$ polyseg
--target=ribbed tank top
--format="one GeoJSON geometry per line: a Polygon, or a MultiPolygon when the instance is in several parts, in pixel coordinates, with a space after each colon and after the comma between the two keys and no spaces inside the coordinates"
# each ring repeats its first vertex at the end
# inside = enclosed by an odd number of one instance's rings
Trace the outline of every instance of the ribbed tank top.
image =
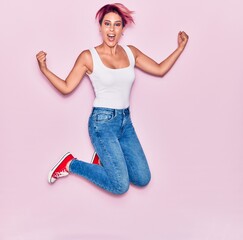
{"type": "Polygon", "coordinates": [[[88,74],[94,89],[95,95],[95,99],[93,105],[95,107],[103,107],[117,109],[123,109],[129,107],[130,103],[130,94],[133,83],[135,79],[135,71],[134,73],[135,60],[133,54],[131,50],[128,46],[122,46],[126,53],[129,60],[129,66],[124,68],[113,69],[105,66],[95,48],[89,49],[91,53],[93,62],[93,72],[90,74],[88,74]]]}

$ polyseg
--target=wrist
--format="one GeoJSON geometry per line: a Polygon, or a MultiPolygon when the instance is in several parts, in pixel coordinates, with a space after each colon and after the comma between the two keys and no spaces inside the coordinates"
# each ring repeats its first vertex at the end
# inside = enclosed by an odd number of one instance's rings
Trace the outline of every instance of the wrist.
{"type": "Polygon", "coordinates": [[[183,51],[185,47],[186,46],[178,46],[177,50],[181,53],[182,51],[183,53],[183,51]]]}
{"type": "Polygon", "coordinates": [[[46,74],[48,71],[47,67],[45,66],[41,67],[40,68],[41,72],[44,74],[46,74]]]}

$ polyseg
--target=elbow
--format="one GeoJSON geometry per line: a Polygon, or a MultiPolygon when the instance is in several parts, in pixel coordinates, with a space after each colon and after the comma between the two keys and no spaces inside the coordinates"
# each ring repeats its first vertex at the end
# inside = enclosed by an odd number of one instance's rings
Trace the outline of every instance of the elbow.
{"type": "Polygon", "coordinates": [[[161,71],[156,74],[157,77],[162,77],[160,78],[165,77],[163,76],[167,73],[165,72],[161,71]]]}
{"type": "Polygon", "coordinates": [[[166,73],[167,72],[165,68],[159,65],[158,66],[158,67],[154,73],[155,76],[163,78],[161,77],[165,77],[164,76],[166,73]]]}
{"type": "Polygon", "coordinates": [[[160,77],[164,77],[171,68],[171,66],[166,65],[162,62],[163,63],[159,64],[158,72],[158,76],[160,77]]]}
{"type": "Polygon", "coordinates": [[[169,70],[163,69],[161,70],[160,70],[157,76],[161,77],[161,78],[165,76],[169,70]]]}
{"type": "Polygon", "coordinates": [[[66,95],[70,94],[72,91],[72,90],[73,89],[65,88],[60,90],[61,94],[65,96],[66,95]]]}
{"type": "Polygon", "coordinates": [[[65,80],[65,85],[61,87],[63,88],[60,89],[60,91],[62,94],[63,95],[67,95],[71,93],[74,89],[66,83],[66,82],[65,80]]]}
{"type": "Polygon", "coordinates": [[[70,94],[72,91],[68,90],[64,90],[60,92],[62,93],[61,94],[65,96],[70,94]]]}
{"type": "Polygon", "coordinates": [[[165,74],[166,73],[162,73],[158,75],[159,77],[163,78],[165,74]]]}
{"type": "Polygon", "coordinates": [[[68,95],[69,93],[70,92],[63,91],[60,93],[64,96],[68,95]]]}

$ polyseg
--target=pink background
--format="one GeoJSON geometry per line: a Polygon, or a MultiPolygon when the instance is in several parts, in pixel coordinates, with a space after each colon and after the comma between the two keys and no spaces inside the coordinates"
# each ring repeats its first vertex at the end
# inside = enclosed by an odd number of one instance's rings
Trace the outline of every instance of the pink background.
{"type": "Polygon", "coordinates": [[[183,29],[190,35],[190,40],[185,51],[172,70],[162,79],[148,75],[137,70],[137,77],[132,93],[131,106],[134,123],[150,164],[152,175],[152,182],[143,190],[132,186],[127,194],[117,197],[106,193],[77,176],[71,176],[51,186],[47,184],[47,174],[52,166],[66,151],[70,151],[78,158],[89,162],[93,151],[88,135],[87,122],[94,97],[89,79],[85,78],[75,92],[69,96],[61,96],[40,74],[35,57],[37,51],[44,50],[48,53],[48,62],[50,69],[62,78],[66,77],[80,52],[101,42],[98,26],[94,19],[95,11],[108,2],[95,0],[83,1],[79,0],[63,1],[1,0],[0,24],[1,108],[0,128],[1,133],[0,214],[0,240],[95,240],[128,240],[133,239],[148,240],[243,240],[243,149],[242,145],[243,141],[243,72],[242,67],[243,19],[242,14],[243,4],[241,0],[212,0],[128,1],[121,1],[136,12],[135,17],[136,25],[126,30],[121,43],[134,45],[157,61],[161,61],[177,47],[177,33],[183,29]]]}

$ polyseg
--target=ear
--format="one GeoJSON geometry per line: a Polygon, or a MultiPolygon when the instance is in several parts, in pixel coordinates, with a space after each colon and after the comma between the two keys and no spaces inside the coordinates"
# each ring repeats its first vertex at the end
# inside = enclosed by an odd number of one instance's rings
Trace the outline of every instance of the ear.
{"type": "Polygon", "coordinates": [[[126,30],[126,26],[125,25],[122,29],[122,35],[124,35],[124,31],[126,30]]]}

